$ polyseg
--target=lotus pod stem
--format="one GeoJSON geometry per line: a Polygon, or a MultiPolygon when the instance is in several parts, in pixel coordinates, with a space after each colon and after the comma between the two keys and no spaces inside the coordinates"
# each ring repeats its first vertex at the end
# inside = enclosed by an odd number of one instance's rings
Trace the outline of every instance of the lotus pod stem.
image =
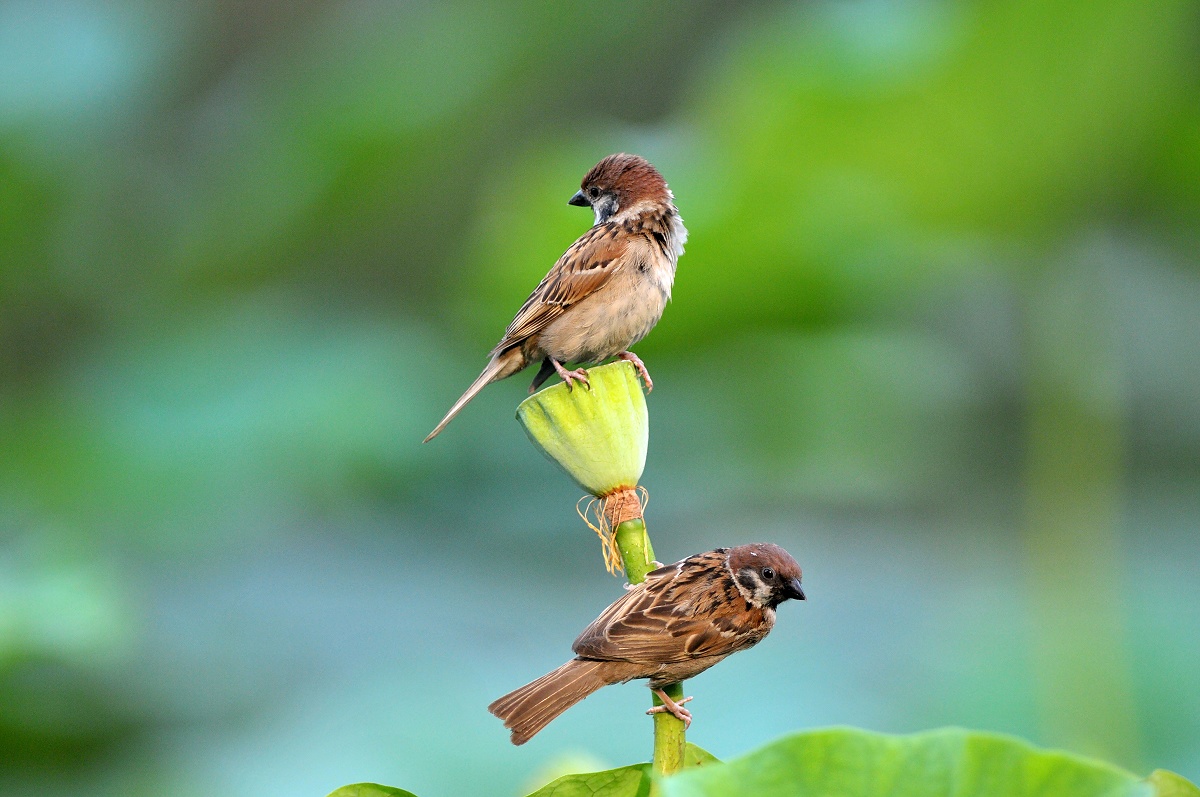
{"type": "MultiPolygon", "coordinates": [[[[683,767],[686,744],[684,723],[668,712],[654,714],[654,748],[652,766],[655,773],[661,775],[669,775],[681,771],[683,767]]],[[[682,682],[666,686],[663,691],[674,701],[683,700],[684,692],[682,682]]],[[[655,706],[662,705],[662,701],[655,694],[652,701],[655,706]]]]}
{"type": "MultiPolygon", "coordinates": [[[[517,417],[533,444],[560,467],[591,496],[585,509],[576,508],[587,524],[600,535],[605,547],[606,565],[611,573],[621,566],[631,584],[640,584],[657,565],[644,521],[645,491],[637,485],[644,469],[648,445],[648,416],[644,394],[635,367],[625,360],[588,369],[589,386],[560,383],[541,390],[518,405],[517,417]]],[[[686,743],[684,724],[670,713],[654,714],[654,747],[653,768],[656,774],[668,775],[682,770],[686,743]]],[[[673,684],[664,690],[674,701],[683,698],[682,684],[673,684]]],[[[654,706],[662,702],[654,695],[654,706]]]]}
{"type": "Polygon", "coordinates": [[[615,543],[622,561],[627,578],[632,585],[645,580],[646,575],[656,567],[653,549],[642,517],[621,522],[615,529],[615,543]]]}

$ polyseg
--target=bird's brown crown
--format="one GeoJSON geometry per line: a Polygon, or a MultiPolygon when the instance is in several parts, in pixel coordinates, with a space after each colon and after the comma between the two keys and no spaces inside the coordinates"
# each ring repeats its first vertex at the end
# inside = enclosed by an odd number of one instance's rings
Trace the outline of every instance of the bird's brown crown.
{"type": "Polygon", "coordinates": [[[801,570],[795,560],[779,546],[767,543],[760,543],[740,546],[729,550],[728,563],[739,590],[748,603],[760,608],[773,608],[789,599],[805,600],[805,595],[801,586],[801,570]]]}
{"type": "Polygon", "coordinates": [[[592,186],[602,192],[611,191],[617,194],[623,207],[644,200],[670,201],[671,196],[664,178],[647,160],[639,156],[619,152],[604,158],[587,173],[581,183],[581,188],[586,194],[592,186]]]}
{"type": "Polygon", "coordinates": [[[755,543],[733,547],[729,553],[729,565],[733,572],[737,573],[744,568],[751,567],[758,569],[765,566],[771,567],[781,578],[786,580],[803,578],[801,568],[792,556],[780,546],[772,543],[755,543]]]}

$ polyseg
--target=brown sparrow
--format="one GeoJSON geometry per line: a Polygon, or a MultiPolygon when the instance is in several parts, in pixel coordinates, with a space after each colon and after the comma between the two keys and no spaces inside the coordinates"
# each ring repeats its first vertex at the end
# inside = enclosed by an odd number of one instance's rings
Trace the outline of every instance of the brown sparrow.
{"type": "Polygon", "coordinates": [[[584,369],[567,370],[563,363],[594,364],[614,356],[633,362],[650,390],[653,384],[641,360],[628,350],[656,325],[670,296],[678,259],[688,236],[665,180],[649,162],[635,155],[615,154],[604,158],[589,171],[568,204],[593,208],[596,223],[564,253],[519,310],[502,339],[492,351],[487,366],[423,442],[433,439],[481,389],[490,383],[511,376],[536,361],[542,364],[530,387],[531,394],[555,371],[570,385],[575,381],[589,384],[584,369]]]}
{"type": "Polygon", "coordinates": [[[578,656],[555,670],[491,703],[489,711],[503,720],[515,745],[523,744],[565,710],[603,686],[646,678],[664,705],[646,712],[669,711],[690,726],[691,713],[681,705],[692,698],[675,701],[669,698],[662,688],[695,676],[731,654],[755,645],[769,633],[775,621],[775,606],[790,598],[805,600],[799,565],[783,548],[773,544],[751,544],[700,553],[654,571],[605,610],[576,640],[572,649],[578,656]]]}

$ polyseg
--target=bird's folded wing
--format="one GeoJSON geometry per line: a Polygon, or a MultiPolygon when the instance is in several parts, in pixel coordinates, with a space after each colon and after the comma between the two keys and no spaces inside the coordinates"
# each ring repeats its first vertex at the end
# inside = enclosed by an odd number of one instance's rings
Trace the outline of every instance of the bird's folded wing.
{"type": "Polygon", "coordinates": [[[662,664],[680,662],[711,655],[726,655],[741,648],[751,639],[757,640],[756,630],[763,620],[761,611],[748,608],[744,600],[726,585],[729,580],[721,569],[708,566],[688,566],[697,556],[651,573],[645,583],[636,587],[612,605],[581,634],[572,647],[576,655],[586,658],[662,664]]]}
{"type": "Polygon", "coordinates": [[[621,234],[619,225],[611,223],[593,226],[568,249],[524,303],[509,326],[504,337],[494,350],[493,354],[520,344],[528,338],[540,332],[567,309],[593,293],[609,281],[631,255],[630,238],[621,234]]]}

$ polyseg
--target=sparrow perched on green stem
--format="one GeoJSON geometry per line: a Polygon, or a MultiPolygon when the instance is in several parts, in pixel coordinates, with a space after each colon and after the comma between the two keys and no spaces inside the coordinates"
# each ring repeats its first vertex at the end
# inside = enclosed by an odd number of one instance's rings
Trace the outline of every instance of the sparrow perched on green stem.
{"type": "Polygon", "coordinates": [[[576,657],[557,669],[493,702],[488,708],[510,729],[513,744],[523,744],[568,708],[604,686],[643,678],[665,704],[648,712],[669,711],[688,725],[692,714],[682,705],[692,698],[673,701],[662,689],[697,675],[733,653],[749,648],[765,638],[774,625],[777,605],[788,599],[804,600],[800,566],[781,546],[767,543],[724,548],[698,554],[656,570],[614,602],[578,637],[573,646],[576,657]]]}
{"type": "Polygon", "coordinates": [[[643,363],[629,348],[648,334],[660,318],[671,293],[678,258],[688,235],[664,178],[648,161],[636,155],[616,154],[604,158],[588,172],[569,204],[593,209],[596,222],[560,258],[523,305],[491,354],[487,366],[423,442],[433,439],[485,385],[515,374],[537,361],[542,364],[530,387],[531,394],[555,371],[570,385],[576,381],[589,385],[585,369],[568,370],[564,364],[594,364],[614,356],[632,361],[650,390],[654,386],[643,363]]]}

